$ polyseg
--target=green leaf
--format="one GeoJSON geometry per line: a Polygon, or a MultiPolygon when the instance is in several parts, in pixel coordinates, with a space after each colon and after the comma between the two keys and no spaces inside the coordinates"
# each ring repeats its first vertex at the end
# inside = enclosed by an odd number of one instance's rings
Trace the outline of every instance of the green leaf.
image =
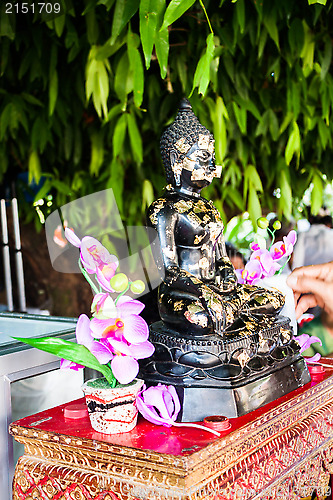
{"type": "Polygon", "coordinates": [[[94,106],[99,117],[102,117],[102,109],[103,111],[105,119],[108,114],[107,102],[109,95],[109,79],[108,72],[110,69],[109,61],[107,59],[103,60],[96,60],[97,47],[93,46],[90,51],[86,68],[86,94],[88,101],[92,95],[94,106]]]}
{"type": "Polygon", "coordinates": [[[91,9],[90,11],[85,14],[85,18],[87,26],[87,35],[89,44],[92,45],[96,44],[98,39],[99,31],[99,27],[97,22],[95,13],[95,9],[91,9]]]}
{"type": "Polygon", "coordinates": [[[276,17],[275,19],[271,13],[270,15],[266,16],[264,16],[263,21],[268,33],[275,43],[279,51],[280,51],[279,41],[278,28],[276,22],[276,17]]]}
{"type": "Polygon", "coordinates": [[[238,23],[240,28],[240,32],[243,33],[245,28],[245,9],[244,0],[237,0],[236,5],[236,12],[238,23]]]}
{"type": "Polygon", "coordinates": [[[155,9],[155,0],[140,0],[140,7],[139,11],[140,19],[140,35],[142,47],[145,59],[145,64],[147,69],[149,69],[157,28],[158,15],[155,9]]]}
{"type": "Polygon", "coordinates": [[[51,76],[49,84],[49,116],[52,116],[54,112],[55,106],[57,101],[58,93],[58,75],[56,70],[54,70],[51,76]]]}
{"type": "Polygon", "coordinates": [[[215,113],[213,119],[214,128],[215,148],[216,160],[217,164],[222,164],[227,150],[227,138],[225,121],[225,117],[226,109],[222,97],[218,96],[216,99],[215,113]]]}
{"type": "Polygon", "coordinates": [[[297,159],[297,162],[299,162],[300,152],[300,134],[298,125],[296,121],[294,121],[293,124],[293,128],[288,140],[285,151],[285,160],[287,165],[289,165],[293,156],[296,155],[297,159]]]}
{"type": "Polygon", "coordinates": [[[195,0],[171,0],[166,10],[163,21],[162,25],[161,30],[163,30],[173,23],[183,15],[195,2],[195,0]]]}
{"type": "Polygon", "coordinates": [[[311,71],[313,67],[314,53],[315,45],[312,32],[308,26],[305,21],[303,21],[304,33],[304,43],[302,51],[300,55],[303,60],[303,72],[307,78],[308,75],[308,71],[311,71]]]}
{"type": "Polygon", "coordinates": [[[310,5],[317,4],[326,5],[327,1],[328,0],[308,0],[308,4],[310,5]]]}
{"type": "Polygon", "coordinates": [[[13,337],[14,339],[38,349],[55,355],[56,356],[73,362],[98,371],[101,372],[110,384],[110,385],[115,386],[116,380],[112,372],[111,368],[106,365],[102,365],[97,359],[85,346],[61,339],[57,338],[47,337],[38,339],[13,337]]]}
{"type": "Polygon", "coordinates": [[[241,133],[245,135],[247,130],[247,112],[245,108],[239,107],[235,101],[233,101],[233,108],[238,126],[239,126],[241,133]]]}
{"type": "Polygon", "coordinates": [[[143,183],[142,192],[142,211],[143,211],[153,203],[154,199],[154,192],[152,184],[150,180],[146,179],[145,179],[143,183]]]}
{"type": "Polygon", "coordinates": [[[130,113],[127,113],[127,123],[130,140],[131,147],[133,155],[137,163],[141,164],[143,160],[143,151],[142,140],[141,135],[137,126],[134,114],[130,113]]]}
{"type": "Polygon", "coordinates": [[[156,55],[159,63],[160,69],[161,78],[163,79],[166,77],[167,71],[169,51],[169,33],[168,29],[157,32],[155,41],[156,55]]]}
{"type": "Polygon", "coordinates": [[[97,177],[99,173],[100,167],[102,166],[104,158],[104,145],[103,134],[100,132],[94,132],[91,137],[91,159],[89,169],[90,174],[97,177]]]}
{"type": "Polygon", "coordinates": [[[248,211],[250,215],[250,218],[254,227],[256,227],[256,223],[257,219],[261,216],[262,212],[261,206],[258,195],[256,189],[252,186],[251,185],[249,189],[248,204],[248,211]]]}
{"type": "Polygon", "coordinates": [[[278,168],[280,171],[279,175],[280,189],[279,208],[279,212],[284,215],[284,217],[288,220],[290,219],[292,211],[292,204],[293,200],[292,195],[292,191],[288,174],[285,167],[283,168],[278,168]]]}
{"type": "Polygon", "coordinates": [[[65,128],[64,131],[64,151],[65,159],[68,161],[70,158],[72,152],[73,144],[73,129],[70,123],[68,123],[65,128]]]}
{"type": "Polygon", "coordinates": [[[54,25],[55,31],[58,37],[59,37],[62,35],[65,25],[66,16],[65,15],[61,15],[54,18],[54,25]]]}
{"type": "Polygon", "coordinates": [[[123,29],[129,22],[131,18],[132,18],[139,8],[140,0],[117,0],[115,6],[114,14],[113,19],[111,31],[112,35],[111,38],[110,43],[112,46],[123,29]]]}
{"type": "Polygon", "coordinates": [[[30,153],[28,163],[28,181],[30,185],[34,180],[38,185],[41,175],[41,166],[39,156],[38,154],[35,150],[30,153]]]}
{"type": "Polygon", "coordinates": [[[319,211],[322,206],[323,200],[323,184],[322,179],[320,175],[315,170],[312,178],[312,182],[313,186],[311,193],[311,211],[314,215],[318,214],[319,211]]]}
{"type": "Polygon", "coordinates": [[[138,47],[140,42],[138,34],[133,33],[129,30],[127,38],[128,56],[131,70],[133,74],[133,90],[134,102],[137,107],[141,106],[143,98],[144,84],[144,71],[141,57],[138,47]]]}
{"type": "Polygon", "coordinates": [[[206,42],[206,51],[201,57],[199,61],[194,75],[193,86],[190,95],[191,96],[195,88],[199,86],[198,90],[199,94],[205,95],[210,81],[210,66],[214,56],[214,34],[212,33],[207,36],[206,42]]]}
{"type": "Polygon", "coordinates": [[[125,111],[127,102],[127,96],[133,89],[133,75],[130,70],[129,59],[126,51],[121,58],[118,64],[116,71],[114,83],[114,89],[122,105],[122,110],[125,111]]]}
{"type": "Polygon", "coordinates": [[[321,72],[320,76],[321,80],[324,80],[330,67],[332,59],[332,41],[330,37],[327,37],[325,41],[324,55],[323,58],[321,65],[321,72]]]}
{"type": "Polygon", "coordinates": [[[114,131],[113,138],[113,156],[116,157],[119,155],[122,150],[124,141],[125,139],[127,124],[127,119],[126,114],[122,114],[118,120],[114,131]]]}

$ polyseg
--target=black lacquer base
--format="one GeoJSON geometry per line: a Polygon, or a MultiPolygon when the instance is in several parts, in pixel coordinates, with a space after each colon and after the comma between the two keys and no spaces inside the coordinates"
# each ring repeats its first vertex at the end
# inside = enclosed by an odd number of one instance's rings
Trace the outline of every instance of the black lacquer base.
{"type": "Polygon", "coordinates": [[[159,383],[174,385],[182,403],[182,413],[177,420],[184,421],[200,421],[208,415],[223,415],[229,418],[241,416],[277,399],[282,396],[308,383],[311,379],[305,361],[299,353],[299,346],[292,338],[293,334],[288,318],[278,317],[275,323],[265,330],[258,331],[248,336],[236,336],[232,339],[225,340],[215,334],[203,337],[181,336],[162,322],[153,323],[150,328],[150,339],[154,344],[156,349],[153,356],[141,364],[140,375],[148,385],[155,385],[159,383]]]}

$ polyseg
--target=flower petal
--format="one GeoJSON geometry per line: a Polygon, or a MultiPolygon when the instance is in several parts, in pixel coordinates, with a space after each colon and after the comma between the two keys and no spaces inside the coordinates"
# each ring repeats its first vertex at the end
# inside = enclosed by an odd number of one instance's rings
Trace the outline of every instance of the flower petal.
{"type": "Polygon", "coordinates": [[[84,368],[85,367],[81,365],[71,361],[65,359],[61,359],[60,364],[60,369],[71,369],[77,371],[84,368]]]}
{"type": "Polygon", "coordinates": [[[117,302],[117,308],[119,309],[120,315],[120,316],[125,318],[127,315],[131,315],[135,314],[138,315],[141,313],[145,306],[143,303],[128,296],[125,295],[120,297],[119,298],[117,302]]]}
{"type": "MultiPolygon", "coordinates": [[[[95,317],[91,320],[90,325],[90,327],[93,333],[95,338],[106,338],[108,334],[108,329],[114,326],[115,320],[117,318],[101,319],[95,317]]],[[[112,334],[111,332],[110,335],[112,334]]]]}
{"type": "Polygon", "coordinates": [[[153,353],[154,353],[155,349],[154,345],[150,342],[149,341],[145,341],[138,344],[131,344],[128,348],[129,351],[134,358],[138,359],[142,359],[150,357],[153,353]]]}
{"type": "Polygon", "coordinates": [[[102,365],[108,363],[112,358],[113,360],[114,355],[108,342],[104,341],[99,342],[95,340],[89,349],[90,351],[102,365]]]}
{"type": "Polygon", "coordinates": [[[131,343],[137,344],[143,342],[147,340],[149,335],[149,329],[147,324],[145,320],[140,316],[133,314],[132,315],[128,315],[124,321],[124,326],[123,335],[126,340],[131,343]]]}
{"type": "Polygon", "coordinates": [[[67,227],[65,229],[65,236],[68,241],[74,246],[78,247],[79,249],[81,246],[81,241],[74,232],[73,230],[67,227]]]}
{"type": "Polygon", "coordinates": [[[139,394],[136,399],[136,404],[137,408],[143,417],[150,422],[157,425],[163,425],[168,427],[172,427],[173,421],[171,420],[166,420],[159,416],[154,408],[147,405],[145,403],[143,399],[139,394]]]}
{"type": "Polygon", "coordinates": [[[78,344],[80,344],[86,346],[89,350],[89,347],[93,341],[93,339],[90,327],[91,322],[90,321],[87,315],[83,314],[82,313],[78,319],[78,321],[76,327],[76,337],[78,344]]]}
{"type": "Polygon", "coordinates": [[[139,369],[139,365],[137,361],[133,358],[129,356],[122,356],[116,355],[111,362],[111,368],[114,375],[121,384],[127,384],[131,382],[135,378],[138,373],[139,369]]]}
{"type": "Polygon", "coordinates": [[[306,363],[315,363],[319,362],[320,358],[321,360],[321,355],[320,353],[316,353],[315,355],[309,358],[305,358],[306,363]]]}

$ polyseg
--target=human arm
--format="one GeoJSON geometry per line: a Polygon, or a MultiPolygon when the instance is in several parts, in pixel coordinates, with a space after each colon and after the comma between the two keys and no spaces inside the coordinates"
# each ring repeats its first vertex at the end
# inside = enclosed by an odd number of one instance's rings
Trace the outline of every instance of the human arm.
{"type": "Polygon", "coordinates": [[[302,267],[295,269],[287,279],[287,284],[293,289],[296,306],[296,317],[297,319],[308,309],[312,307],[319,306],[331,316],[333,316],[333,261],[328,263],[302,267]]]}

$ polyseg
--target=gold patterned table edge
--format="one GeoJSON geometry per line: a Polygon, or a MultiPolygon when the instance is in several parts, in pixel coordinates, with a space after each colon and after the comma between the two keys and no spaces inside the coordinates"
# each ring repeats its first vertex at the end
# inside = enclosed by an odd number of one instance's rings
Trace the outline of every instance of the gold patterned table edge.
{"type": "Polygon", "coordinates": [[[162,500],[166,499],[245,500],[302,498],[310,495],[316,487],[320,496],[325,497],[329,476],[333,469],[333,377],[330,377],[265,413],[260,417],[198,451],[186,456],[178,457],[152,451],[129,448],[98,441],[92,444],[89,440],[42,431],[35,428],[23,428],[12,424],[10,431],[18,441],[25,445],[25,454],[19,461],[16,469],[13,487],[13,500],[28,500],[23,491],[30,491],[33,483],[41,496],[31,496],[37,499],[58,500],[58,493],[72,487],[79,488],[83,496],[71,496],[67,498],[97,500],[120,499],[120,500],[139,498],[162,500]],[[31,476],[27,480],[27,470],[31,476]],[[45,494],[45,488],[49,488],[49,492],[45,494]]]}

